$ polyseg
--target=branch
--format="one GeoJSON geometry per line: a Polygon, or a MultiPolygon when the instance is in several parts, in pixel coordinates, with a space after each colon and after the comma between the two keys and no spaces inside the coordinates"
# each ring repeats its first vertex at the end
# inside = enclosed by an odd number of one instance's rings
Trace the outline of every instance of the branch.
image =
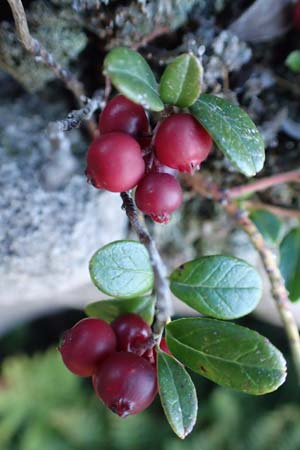
{"type": "MultiPolygon", "coordinates": [[[[59,121],[49,123],[47,130],[46,130],[50,138],[50,140],[54,140],[58,137],[64,132],[72,130],[72,129],[81,127],[84,121],[90,120],[94,112],[99,109],[102,109],[104,105],[103,96],[99,92],[91,99],[82,96],[80,99],[85,106],[81,109],[72,111],[67,115],[67,118],[59,121]]],[[[92,135],[94,133],[94,127],[90,129],[92,135]]]]}
{"type": "Polygon", "coordinates": [[[249,218],[246,211],[241,209],[226,196],[227,193],[222,193],[218,186],[203,179],[199,176],[193,176],[185,175],[184,179],[190,187],[201,195],[220,202],[225,210],[248,235],[253,245],[259,253],[271,285],[271,291],[288,338],[290,348],[295,368],[300,382],[300,339],[297,325],[290,309],[289,297],[280,271],[278,267],[274,256],[272,252],[267,246],[261,234],[253,222],[249,218]]]}
{"type": "Polygon", "coordinates": [[[300,182],[300,169],[291,171],[274,175],[269,177],[262,178],[254,182],[247,185],[236,186],[236,187],[226,190],[226,197],[232,199],[238,198],[246,194],[250,194],[259,191],[264,190],[275,185],[276,185],[292,181],[300,182]]]}
{"type": "Polygon", "coordinates": [[[15,22],[17,34],[23,47],[34,56],[36,61],[40,62],[50,68],[55,74],[59,78],[64,82],[68,89],[72,91],[76,98],[80,101],[80,98],[84,93],[82,84],[69,71],[58,64],[53,57],[42,45],[39,41],[33,38],[30,34],[24,8],[21,0],[7,0],[11,8],[15,22]]]}
{"type": "Polygon", "coordinates": [[[292,209],[287,208],[275,205],[267,204],[262,202],[250,201],[243,201],[243,206],[247,209],[251,211],[252,210],[265,210],[282,217],[295,218],[300,218],[300,210],[292,209]]]}
{"type": "Polygon", "coordinates": [[[125,192],[120,193],[123,203],[122,207],[125,211],[132,227],[138,236],[140,242],[147,248],[150,258],[151,264],[153,268],[155,280],[156,305],[155,310],[155,319],[153,327],[154,339],[159,342],[166,323],[167,323],[172,312],[172,307],[169,286],[167,279],[167,270],[165,265],[161,258],[154,241],[151,237],[147,229],[140,223],[133,200],[129,194],[125,192]]]}

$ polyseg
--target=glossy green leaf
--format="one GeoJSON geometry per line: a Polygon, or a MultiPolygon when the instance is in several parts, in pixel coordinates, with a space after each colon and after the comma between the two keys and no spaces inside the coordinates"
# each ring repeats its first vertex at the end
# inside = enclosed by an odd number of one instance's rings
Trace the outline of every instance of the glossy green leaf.
{"type": "Polygon", "coordinates": [[[192,430],[195,424],[197,416],[197,407],[198,405],[195,387],[189,375],[181,364],[164,352],[158,351],[157,357],[158,373],[158,385],[160,398],[165,414],[170,425],[174,432],[183,440],[192,430]]]}
{"type": "Polygon", "coordinates": [[[262,294],[262,283],[260,277],[254,268],[246,262],[236,258],[227,256],[216,255],[201,257],[186,263],[181,266],[172,273],[170,277],[170,287],[174,295],[179,298],[194,309],[205,315],[222,319],[231,319],[240,317],[249,313],[257,306],[262,294]]]}
{"type": "Polygon", "coordinates": [[[166,68],[160,80],[160,94],[161,98],[165,103],[178,106],[182,108],[191,106],[197,99],[200,94],[201,86],[202,67],[195,56],[191,54],[182,54],[174,59],[166,68]]]}
{"type": "Polygon", "coordinates": [[[154,75],[150,67],[144,58],[137,52],[128,48],[123,47],[119,47],[110,51],[104,59],[104,72],[111,80],[114,86],[123,94],[134,102],[142,105],[144,108],[155,111],[160,111],[164,109],[164,106],[159,96],[157,83],[154,75]]]}
{"type": "Polygon", "coordinates": [[[213,319],[199,318],[189,318],[174,321],[168,324],[166,337],[168,346],[173,355],[187,367],[218,384],[251,394],[259,395],[274,391],[283,383],[286,377],[286,363],[281,353],[267,339],[256,332],[229,322],[225,322],[213,319]]]}
{"type": "Polygon", "coordinates": [[[280,246],[280,269],[285,281],[285,285],[289,292],[289,297],[291,301],[296,301],[300,300],[300,228],[294,228],[285,236],[280,246]]]}
{"type": "Polygon", "coordinates": [[[153,287],[154,277],[148,253],[145,247],[140,242],[122,240],[113,242],[99,249],[91,258],[89,268],[92,281],[99,290],[113,297],[126,298],[132,298],[148,292],[153,287]]]}
{"type": "Polygon", "coordinates": [[[286,66],[291,70],[296,73],[300,73],[300,50],[293,50],[288,56],[285,62],[286,66]]]}
{"type": "Polygon", "coordinates": [[[250,213],[250,218],[255,224],[267,243],[273,245],[277,243],[280,239],[282,231],[282,223],[280,219],[275,215],[265,210],[256,210],[250,213]]]}
{"type": "Polygon", "coordinates": [[[191,112],[195,117],[207,130],[217,145],[224,154],[239,171],[249,177],[253,176],[263,168],[265,157],[264,144],[261,136],[255,125],[246,112],[237,106],[221,98],[207,94],[202,94],[191,108],[191,112]]]}
{"type": "Polygon", "coordinates": [[[88,316],[101,318],[102,319],[109,323],[116,319],[118,317],[124,314],[129,313],[133,313],[137,314],[143,318],[150,326],[153,322],[154,312],[155,298],[152,296],[145,296],[141,297],[126,299],[121,299],[105,300],[91,303],[86,306],[85,311],[88,316]]]}

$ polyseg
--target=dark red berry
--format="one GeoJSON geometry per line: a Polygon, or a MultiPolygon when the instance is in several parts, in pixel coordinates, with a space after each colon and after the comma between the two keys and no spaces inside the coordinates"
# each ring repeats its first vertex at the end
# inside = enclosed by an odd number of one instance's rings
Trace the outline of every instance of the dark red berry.
{"type": "MultiPolygon", "coordinates": [[[[157,361],[157,353],[155,347],[153,347],[145,352],[142,356],[148,361],[151,362],[149,363],[155,367],[156,367],[157,361]]],[[[166,342],[165,338],[164,337],[161,339],[160,346],[159,344],[160,349],[171,356],[172,356],[172,354],[169,349],[166,342]]]]}
{"type": "Polygon", "coordinates": [[[165,223],[169,221],[171,213],[177,209],[182,204],[182,190],[180,185],[176,178],[169,174],[163,173],[148,173],[139,183],[135,193],[135,199],[137,207],[146,214],[150,216],[153,220],[161,223],[165,223]]]}
{"type": "Polygon", "coordinates": [[[157,387],[156,372],[149,362],[134,353],[118,352],[108,357],[101,365],[98,372],[93,377],[93,383],[94,389],[97,395],[105,404],[109,408],[115,413],[122,417],[139,413],[148,407],[154,399],[157,392],[157,387]]]}
{"type": "Polygon", "coordinates": [[[194,117],[189,114],[174,114],[163,121],[159,127],[155,139],[155,149],[156,155],[160,162],[179,171],[192,173],[199,167],[200,163],[206,159],[212,147],[212,140],[210,136],[194,117]]]}
{"type": "Polygon", "coordinates": [[[115,131],[119,131],[127,133],[137,138],[137,137],[142,136],[148,133],[149,125],[147,116],[142,106],[133,102],[122,95],[118,95],[107,103],[100,116],[99,127],[101,134],[109,133],[115,131]]]}
{"type": "Polygon", "coordinates": [[[86,174],[88,178],[96,188],[103,189],[113,192],[123,192],[135,187],[144,174],[145,169],[145,165],[140,147],[137,141],[127,134],[119,132],[114,132],[95,138],[89,148],[87,156],[87,165],[86,174]]]}
{"type": "Polygon", "coordinates": [[[172,354],[168,347],[167,343],[165,338],[164,337],[161,339],[160,346],[161,350],[170,355],[171,357],[172,355],[172,354]]]}
{"type": "Polygon", "coordinates": [[[101,362],[112,353],[116,350],[116,336],[111,326],[101,319],[93,318],[87,318],[78,322],[70,329],[65,332],[59,348],[64,363],[70,371],[80,376],[90,376],[95,373],[101,362]]]}
{"type": "Polygon", "coordinates": [[[152,345],[152,332],[150,326],[137,314],[130,313],[119,317],[114,321],[113,321],[111,325],[116,335],[117,339],[117,350],[122,351],[132,352],[141,355],[152,345]]]}

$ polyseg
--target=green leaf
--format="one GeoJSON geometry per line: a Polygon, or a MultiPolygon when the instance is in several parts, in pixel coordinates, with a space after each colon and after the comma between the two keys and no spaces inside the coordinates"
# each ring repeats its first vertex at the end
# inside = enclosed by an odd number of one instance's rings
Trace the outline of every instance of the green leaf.
{"type": "Polygon", "coordinates": [[[174,432],[183,440],[192,430],[195,424],[197,416],[197,407],[198,405],[195,387],[189,375],[180,363],[164,352],[158,351],[157,357],[158,371],[158,384],[160,397],[163,408],[168,421],[174,432]]]}
{"type": "Polygon", "coordinates": [[[300,228],[294,228],[286,235],[281,243],[280,248],[280,269],[285,281],[286,287],[289,292],[290,300],[295,302],[300,300],[300,228]]]}
{"type": "Polygon", "coordinates": [[[167,325],[167,343],[173,355],[187,367],[218,384],[251,394],[259,395],[274,391],[283,383],[286,377],[286,363],[281,353],[267,339],[256,332],[229,322],[203,318],[189,318],[173,321],[167,325]]]}
{"type": "Polygon", "coordinates": [[[201,257],[186,263],[181,266],[172,273],[170,277],[170,287],[174,295],[197,311],[205,315],[222,319],[231,319],[241,317],[249,313],[257,306],[262,294],[262,283],[260,277],[254,268],[246,262],[236,258],[227,256],[216,256],[201,257]]]}
{"type": "Polygon", "coordinates": [[[209,94],[202,94],[191,108],[191,112],[196,118],[207,130],[223,153],[239,171],[249,177],[253,176],[263,168],[265,158],[264,145],[262,138],[255,125],[246,112],[238,107],[223,99],[209,94]]]}
{"type": "Polygon", "coordinates": [[[118,317],[124,314],[129,313],[133,313],[137,314],[143,318],[150,326],[153,322],[154,312],[155,298],[152,296],[145,296],[143,297],[139,297],[128,299],[117,299],[100,301],[88,304],[85,309],[85,311],[88,316],[101,318],[102,319],[109,323],[116,319],[118,317]]]}
{"type": "Polygon", "coordinates": [[[148,253],[145,247],[137,241],[122,240],[113,242],[103,247],[96,252],[91,259],[89,265],[90,275],[93,282],[98,289],[108,295],[121,298],[132,298],[148,292],[153,287],[154,277],[148,253]]]}
{"type": "Polygon", "coordinates": [[[285,62],[286,66],[291,70],[296,73],[300,73],[300,50],[293,50],[288,56],[285,62]]]}
{"type": "Polygon", "coordinates": [[[141,104],[144,108],[155,111],[160,111],[164,109],[164,106],[159,96],[157,83],[154,75],[150,67],[144,58],[137,52],[125,47],[119,47],[110,51],[104,59],[104,73],[109,77],[116,88],[129,99],[136,103],[141,104]]]}
{"type": "Polygon", "coordinates": [[[160,95],[164,103],[175,105],[183,108],[191,106],[197,99],[200,94],[201,86],[202,67],[195,56],[191,54],[182,54],[174,59],[166,68],[160,80],[160,95]]]}
{"type": "Polygon", "coordinates": [[[273,245],[277,243],[280,239],[282,231],[282,223],[280,219],[275,215],[265,210],[256,210],[250,213],[250,218],[255,224],[258,229],[268,244],[273,245]]]}

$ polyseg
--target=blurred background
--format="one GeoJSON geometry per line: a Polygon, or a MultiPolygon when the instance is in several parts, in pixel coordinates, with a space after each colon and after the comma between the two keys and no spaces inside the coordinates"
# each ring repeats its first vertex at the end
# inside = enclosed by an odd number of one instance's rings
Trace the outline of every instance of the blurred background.
{"type": "MultiPolygon", "coordinates": [[[[172,434],[158,401],[142,414],[122,420],[105,410],[93,394],[89,380],[80,379],[67,372],[60,360],[56,347],[62,332],[83,317],[82,308],[89,302],[100,299],[101,295],[89,281],[88,260],[98,248],[111,241],[133,235],[129,229],[118,195],[97,191],[87,184],[84,175],[86,151],[91,138],[85,128],[66,133],[57,150],[45,132],[48,122],[61,119],[78,106],[72,95],[49,69],[35,61],[19,44],[8,2],[0,0],[0,365],[0,450],[140,450],[151,448],[167,450],[187,449],[208,450],[300,450],[300,395],[291,364],[287,381],[277,392],[261,397],[253,397],[218,387],[200,377],[194,377],[199,399],[199,414],[196,431],[183,442],[172,434]]],[[[266,145],[267,157],[261,177],[300,167],[300,68],[290,56],[300,48],[300,1],[286,0],[105,0],[23,0],[30,31],[52,54],[61,65],[71,70],[83,83],[88,96],[92,96],[96,90],[105,91],[102,64],[106,51],[122,44],[137,49],[148,59],[158,78],[168,62],[180,53],[191,51],[202,61],[204,68],[203,89],[221,95],[245,108],[261,131],[266,145]]],[[[185,190],[185,204],[167,226],[148,225],[170,269],[199,255],[225,253],[245,258],[259,269],[264,280],[264,297],[255,314],[239,322],[264,334],[289,358],[286,340],[269,292],[269,286],[258,257],[244,233],[238,230],[218,206],[185,190]]],[[[224,188],[244,183],[244,179],[216,148],[201,170],[209,174],[224,188]]],[[[274,186],[258,194],[252,201],[300,210],[299,183],[274,186]]],[[[282,220],[279,239],[299,222],[294,217],[282,220]]],[[[190,313],[176,303],[176,314],[190,313]]],[[[274,253],[278,253],[278,242],[271,242],[274,253]]],[[[299,322],[299,306],[292,305],[299,322]]]]}

